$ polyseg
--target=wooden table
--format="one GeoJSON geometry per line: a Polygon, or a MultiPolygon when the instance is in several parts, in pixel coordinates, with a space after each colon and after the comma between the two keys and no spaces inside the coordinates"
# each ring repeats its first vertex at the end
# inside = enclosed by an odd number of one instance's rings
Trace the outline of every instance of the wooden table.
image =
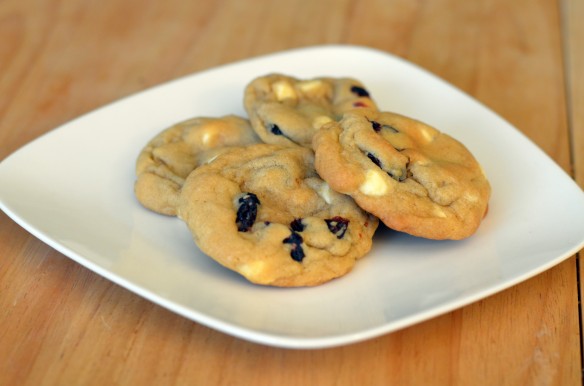
{"type": "MultiPolygon", "coordinates": [[[[295,0],[151,1],[125,0],[7,0],[0,2],[0,160],[29,141],[79,115],[150,86],[200,70],[265,53],[318,44],[339,43],[365,45],[396,54],[423,67],[469,93],[519,128],[584,187],[584,4],[581,0],[550,1],[464,0],[411,1],[295,0]]],[[[37,240],[2,213],[0,217],[0,385],[152,384],[301,385],[410,385],[574,385],[582,382],[582,326],[579,318],[580,268],[577,255],[523,283],[471,305],[412,327],[361,343],[321,350],[289,350],[262,346],[228,336],[182,318],[98,276],[37,240]]]]}

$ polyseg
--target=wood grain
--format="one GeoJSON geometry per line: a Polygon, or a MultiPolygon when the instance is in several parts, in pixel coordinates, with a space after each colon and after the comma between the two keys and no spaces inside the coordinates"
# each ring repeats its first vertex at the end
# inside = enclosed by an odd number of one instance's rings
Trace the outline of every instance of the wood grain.
{"type": "Polygon", "coordinates": [[[584,27],[579,20],[579,16],[584,12],[584,5],[581,1],[575,0],[566,0],[563,4],[563,17],[566,22],[564,26],[566,57],[565,62],[567,73],[568,117],[570,124],[573,172],[575,179],[580,186],[584,188],[584,108],[584,68],[584,27]]]}
{"type": "MultiPolygon", "coordinates": [[[[578,185],[584,189],[584,70],[584,27],[577,16],[584,14],[584,3],[576,0],[568,0],[563,2],[564,33],[565,37],[566,59],[565,63],[567,72],[568,118],[570,126],[572,153],[572,173],[578,185]]],[[[583,250],[579,254],[579,278],[584,277],[583,250]]],[[[584,290],[580,282],[580,300],[584,295],[584,290]]],[[[580,302],[580,316],[584,313],[582,302],[580,302]]],[[[580,336],[584,348],[584,337],[580,336]]],[[[583,330],[584,324],[581,324],[581,331],[583,330]]]]}
{"type": "MultiPolygon", "coordinates": [[[[521,130],[583,186],[584,150],[582,105],[584,101],[584,63],[581,21],[584,11],[580,0],[553,1],[455,0],[423,1],[248,0],[145,2],[141,1],[5,0],[0,7],[0,160],[24,144],[59,125],[99,106],[170,79],[225,63],[280,50],[317,44],[342,43],[365,45],[396,54],[422,66],[477,98],[521,130]]],[[[424,385],[581,385],[581,365],[577,265],[574,257],[523,283],[474,304],[395,333],[353,345],[321,350],[288,350],[262,346],[227,336],[171,313],[94,274],[29,235],[2,213],[0,217],[0,385],[131,384],[280,385],[293,384],[344,385],[424,385]]]]}

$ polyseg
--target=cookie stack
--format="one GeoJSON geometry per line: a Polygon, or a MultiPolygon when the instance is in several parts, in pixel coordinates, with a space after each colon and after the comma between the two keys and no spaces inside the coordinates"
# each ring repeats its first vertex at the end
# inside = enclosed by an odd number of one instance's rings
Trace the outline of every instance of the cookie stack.
{"type": "Polygon", "coordinates": [[[146,145],[137,159],[135,193],[141,205],[158,213],[177,216],[187,224],[198,247],[211,258],[256,284],[287,287],[318,285],[346,274],[371,248],[373,235],[380,220],[392,229],[425,238],[459,240],[470,236],[476,231],[486,213],[491,187],[476,159],[460,142],[428,125],[403,115],[380,111],[362,83],[356,79],[324,77],[304,80],[280,74],[270,74],[253,79],[245,88],[244,105],[249,118],[235,116],[195,118],[175,125],[161,132],[146,145]]]}

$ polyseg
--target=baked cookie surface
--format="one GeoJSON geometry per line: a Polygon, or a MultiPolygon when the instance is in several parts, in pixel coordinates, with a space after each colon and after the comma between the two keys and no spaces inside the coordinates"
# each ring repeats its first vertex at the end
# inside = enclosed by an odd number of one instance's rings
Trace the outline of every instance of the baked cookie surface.
{"type": "Polygon", "coordinates": [[[417,236],[434,239],[462,239],[474,234],[486,212],[491,189],[481,167],[471,153],[457,140],[419,121],[393,113],[359,109],[347,113],[339,123],[332,122],[322,127],[314,137],[315,167],[321,177],[335,190],[352,196],[360,207],[377,216],[390,228],[417,236]]]}
{"type": "Polygon", "coordinates": [[[348,273],[357,261],[370,250],[378,220],[358,207],[350,197],[334,192],[316,173],[313,166],[314,156],[311,150],[301,147],[285,147],[267,144],[257,144],[247,147],[230,149],[211,162],[198,168],[190,174],[182,189],[179,217],[186,222],[196,243],[202,251],[222,265],[239,273],[253,283],[285,287],[318,285],[348,273]]]}
{"type": "Polygon", "coordinates": [[[280,74],[270,74],[253,79],[247,86],[244,95],[244,106],[249,116],[253,128],[265,143],[277,144],[287,146],[298,145],[311,148],[313,134],[323,124],[332,120],[340,119],[345,111],[360,107],[376,109],[376,105],[361,82],[351,78],[339,78],[325,77],[303,80],[280,74]]]}
{"type": "Polygon", "coordinates": [[[216,118],[200,117],[190,119],[176,124],[159,133],[143,148],[136,162],[135,172],[137,177],[134,187],[134,193],[140,203],[147,208],[158,213],[175,216],[181,189],[185,179],[191,171],[199,165],[207,162],[230,146],[243,146],[259,142],[259,139],[251,127],[248,120],[233,115],[216,118]]]}

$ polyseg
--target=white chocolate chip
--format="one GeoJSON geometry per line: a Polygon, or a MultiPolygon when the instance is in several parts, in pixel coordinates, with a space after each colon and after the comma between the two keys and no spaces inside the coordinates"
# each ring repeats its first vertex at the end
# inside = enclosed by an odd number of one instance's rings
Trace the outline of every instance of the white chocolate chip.
{"type": "Polygon", "coordinates": [[[288,99],[296,99],[297,97],[296,93],[292,86],[288,81],[284,80],[280,80],[272,83],[272,89],[276,96],[277,100],[282,101],[288,99]]]}
{"type": "Polygon", "coordinates": [[[219,155],[220,154],[216,154],[212,156],[205,160],[204,161],[203,163],[206,164],[210,163],[216,159],[219,155]]]}
{"type": "Polygon", "coordinates": [[[361,185],[359,189],[363,194],[371,196],[379,196],[383,195],[387,192],[388,188],[387,182],[385,181],[386,177],[385,174],[378,170],[370,169],[366,171],[365,180],[361,185]]]}
{"type": "Polygon", "coordinates": [[[434,140],[434,134],[428,130],[424,128],[420,128],[420,132],[425,140],[428,142],[430,142],[434,140]]]}
{"type": "Polygon", "coordinates": [[[318,130],[319,129],[325,124],[332,121],[332,120],[330,117],[322,115],[323,116],[318,116],[313,119],[313,123],[312,124],[313,128],[318,130]]]}
{"type": "Polygon", "coordinates": [[[332,202],[331,191],[329,186],[327,183],[323,183],[318,191],[318,194],[324,199],[326,203],[330,205],[332,202]]]}
{"type": "Polygon", "coordinates": [[[205,132],[202,137],[202,143],[205,145],[209,145],[210,142],[213,136],[212,133],[209,132],[205,132]]]}
{"type": "Polygon", "coordinates": [[[245,277],[252,278],[257,275],[261,273],[264,269],[265,263],[262,261],[253,261],[255,262],[251,262],[241,265],[239,269],[240,269],[241,274],[245,276],[245,277]]]}
{"type": "Polygon", "coordinates": [[[321,87],[322,87],[322,81],[320,80],[309,80],[307,81],[303,81],[298,84],[298,87],[304,92],[309,93],[321,87]]]}
{"type": "Polygon", "coordinates": [[[438,206],[434,206],[433,211],[433,215],[436,217],[442,218],[446,218],[447,217],[445,212],[439,207],[438,206]]]}
{"type": "Polygon", "coordinates": [[[467,192],[464,196],[465,199],[470,202],[477,202],[479,198],[476,194],[474,194],[467,192]]]}

